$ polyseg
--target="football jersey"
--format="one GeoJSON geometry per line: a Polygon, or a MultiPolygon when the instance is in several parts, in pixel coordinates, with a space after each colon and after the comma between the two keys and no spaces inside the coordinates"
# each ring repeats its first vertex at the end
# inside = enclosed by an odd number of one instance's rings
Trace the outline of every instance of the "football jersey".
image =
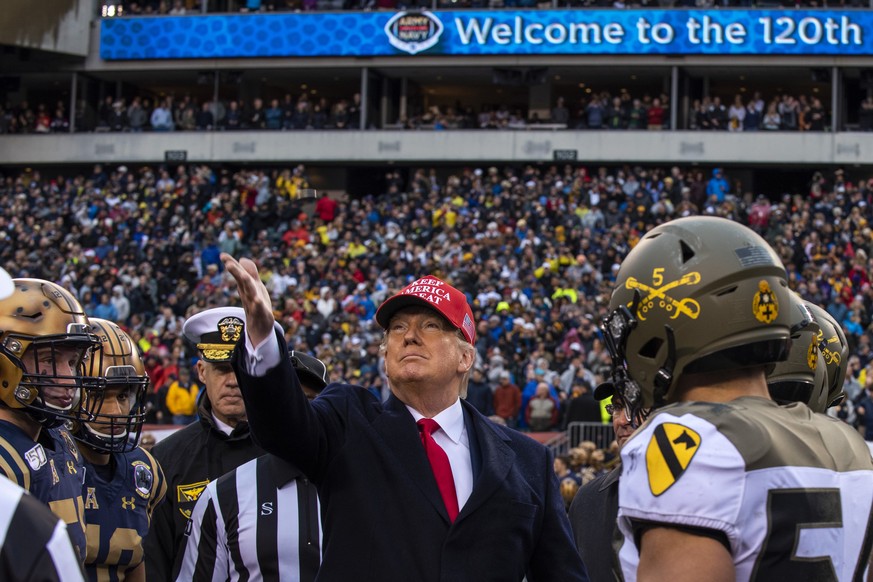
{"type": "Polygon", "coordinates": [[[626,539],[619,554],[625,580],[635,581],[639,559],[634,523],[644,522],[720,531],[733,558],[737,580],[851,580],[863,574],[869,559],[873,530],[873,463],[868,448],[857,432],[837,419],[813,413],[803,404],[780,405],[760,397],[745,397],[726,403],[679,403],[663,408],[649,419],[622,449],[623,472],[619,487],[619,526],[626,539]]]}
{"type": "Polygon", "coordinates": [[[39,442],[33,441],[21,428],[9,422],[0,420],[0,471],[11,480],[30,492],[38,499],[49,506],[53,513],[67,524],[67,529],[80,560],[84,560],[86,547],[83,516],[82,493],[84,469],[81,457],[68,431],[64,428],[41,429],[39,442]]]}
{"type": "Polygon", "coordinates": [[[87,461],[84,500],[87,541],[86,574],[92,582],[115,582],[124,580],[125,572],[139,565],[143,560],[142,540],[148,532],[153,509],[164,497],[167,486],[160,466],[151,454],[139,448],[130,452],[113,454],[114,468],[110,478],[106,479],[87,461]]]}

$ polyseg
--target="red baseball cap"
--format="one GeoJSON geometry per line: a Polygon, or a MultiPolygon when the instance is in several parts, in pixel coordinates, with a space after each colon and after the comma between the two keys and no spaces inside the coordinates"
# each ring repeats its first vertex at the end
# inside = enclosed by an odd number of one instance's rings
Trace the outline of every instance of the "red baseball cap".
{"type": "Polygon", "coordinates": [[[430,276],[424,276],[411,283],[398,293],[383,302],[377,311],[375,317],[377,322],[383,329],[387,329],[391,317],[399,310],[406,307],[417,305],[428,307],[437,311],[455,327],[461,331],[468,342],[474,345],[476,336],[472,311],[465,295],[455,288],[436,277],[430,276]]]}

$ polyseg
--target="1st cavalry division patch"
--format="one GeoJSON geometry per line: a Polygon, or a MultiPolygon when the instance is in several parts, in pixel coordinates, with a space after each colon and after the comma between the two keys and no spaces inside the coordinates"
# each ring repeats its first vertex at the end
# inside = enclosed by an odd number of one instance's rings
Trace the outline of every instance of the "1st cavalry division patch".
{"type": "Polygon", "coordinates": [[[665,423],[656,427],[647,448],[646,455],[647,472],[650,489],[654,496],[659,496],[672,486],[683,474],[697,451],[701,442],[699,434],[693,430],[683,425],[672,423],[665,423]]]}

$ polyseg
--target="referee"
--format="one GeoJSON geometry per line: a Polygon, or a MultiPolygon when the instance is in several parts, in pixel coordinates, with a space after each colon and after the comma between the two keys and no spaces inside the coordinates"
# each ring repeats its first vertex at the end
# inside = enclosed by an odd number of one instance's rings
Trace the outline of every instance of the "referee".
{"type": "MultiPolygon", "coordinates": [[[[315,579],[321,559],[321,535],[320,510],[315,486],[294,466],[272,455],[268,454],[248,462],[209,484],[196,503],[185,533],[187,539],[177,582],[237,581],[253,579],[310,582],[315,579]]],[[[307,398],[313,399],[326,385],[326,368],[323,362],[304,353],[292,351],[290,357],[307,398]]]]}
{"type": "Polygon", "coordinates": [[[74,549],[65,524],[54,515],[45,504],[5,477],[0,476],[0,580],[11,581],[37,580],[43,582],[82,582],[84,579],[78,555],[74,549]]]}

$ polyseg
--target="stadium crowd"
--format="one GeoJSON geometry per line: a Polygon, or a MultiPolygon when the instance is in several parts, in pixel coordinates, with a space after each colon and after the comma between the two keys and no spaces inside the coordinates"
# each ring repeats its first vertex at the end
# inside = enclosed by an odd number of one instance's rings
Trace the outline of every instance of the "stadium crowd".
{"type": "MultiPolygon", "coordinates": [[[[154,98],[140,94],[129,98],[107,96],[95,106],[80,99],[71,117],[63,99],[58,99],[53,108],[48,104],[22,101],[0,107],[0,134],[44,134],[69,132],[72,128],[78,132],[204,131],[221,130],[292,130],[357,129],[361,127],[362,105],[360,93],[333,101],[304,92],[297,95],[291,93],[250,100],[198,100],[187,93],[179,98],[168,95],[154,98]]],[[[525,129],[548,123],[551,129],[653,130],[670,129],[671,100],[665,93],[634,95],[623,89],[614,95],[605,90],[585,94],[573,104],[559,96],[550,110],[543,112],[510,107],[506,104],[484,104],[478,110],[460,103],[450,106],[410,104],[409,113],[384,127],[392,129],[439,130],[464,129],[525,129]]],[[[822,131],[830,129],[829,112],[816,96],[777,95],[767,100],[756,90],[747,100],[737,94],[729,106],[717,95],[694,100],[688,118],[688,129],[740,131],[770,130],[793,131],[822,131]]],[[[858,109],[859,128],[868,132],[873,126],[873,99],[866,99],[858,109]]],[[[374,128],[379,125],[370,118],[366,126],[374,128]]]]}
{"type": "MultiPolygon", "coordinates": [[[[744,100],[742,95],[737,94],[730,105],[726,106],[718,96],[706,96],[702,99],[693,101],[690,118],[690,128],[702,130],[753,131],[823,131],[830,128],[829,121],[829,114],[818,97],[802,95],[796,97],[787,94],[765,101],[760,92],[755,92],[751,98],[744,100]]],[[[861,129],[869,131],[873,125],[866,119],[862,117],[861,129]]],[[[862,114],[869,106],[866,101],[861,107],[862,114]]]]}
{"type": "Polygon", "coordinates": [[[240,169],[194,164],[136,168],[95,166],[90,173],[49,175],[33,168],[4,178],[0,192],[0,263],[15,277],[37,277],[59,282],[79,299],[89,315],[120,322],[142,348],[153,387],[150,421],[181,424],[192,420],[199,389],[190,372],[194,355],[179,336],[183,320],[197,310],[233,303],[234,289],[219,260],[219,252],[256,257],[289,342],[299,350],[309,350],[327,364],[331,379],[350,378],[382,396],[387,394],[378,355],[381,331],[372,319],[377,305],[418,273],[427,272],[455,282],[469,294],[477,324],[478,373],[471,379],[469,399],[482,411],[518,428],[557,429],[577,419],[573,399],[590,400],[609,363],[597,330],[620,262],[644,231],[669,218],[699,214],[723,216],[748,224],[766,237],[785,262],[793,288],[805,298],[825,306],[844,325],[853,353],[846,389],[851,400],[836,413],[873,431],[873,403],[854,409],[873,393],[873,290],[870,285],[873,181],[848,177],[842,170],[812,175],[808,191],[787,193],[773,200],[747,192],[717,168],[707,175],[700,169],[627,167],[616,169],[558,165],[468,168],[442,178],[436,169],[417,168],[406,178],[397,170],[386,169],[384,191],[360,198],[300,197],[301,190],[311,187],[305,167],[240,169]]]}

